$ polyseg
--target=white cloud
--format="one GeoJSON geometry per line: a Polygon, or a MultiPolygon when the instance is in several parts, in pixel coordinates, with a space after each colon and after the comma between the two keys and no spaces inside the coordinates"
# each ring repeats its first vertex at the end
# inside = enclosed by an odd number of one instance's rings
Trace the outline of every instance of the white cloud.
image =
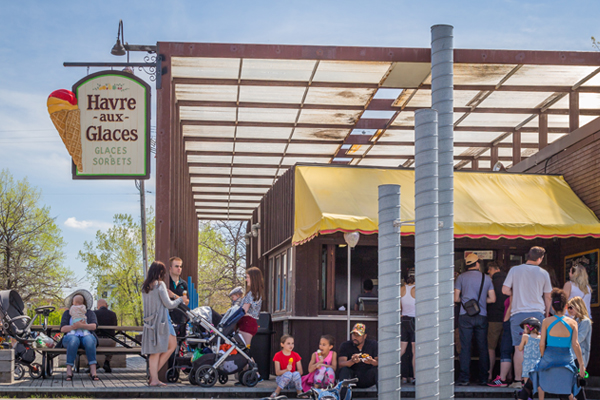
{"type": "Polygon", "coordinates": [[[112,224],[100,221],[89,220],[89,221],[84,220],[80,221],[77,220],[76,217],[70,217],[63,223],[68,227],[75,229],[87,230],[92,228],[95,229],[106,230],[112,227],[112,224]]]}

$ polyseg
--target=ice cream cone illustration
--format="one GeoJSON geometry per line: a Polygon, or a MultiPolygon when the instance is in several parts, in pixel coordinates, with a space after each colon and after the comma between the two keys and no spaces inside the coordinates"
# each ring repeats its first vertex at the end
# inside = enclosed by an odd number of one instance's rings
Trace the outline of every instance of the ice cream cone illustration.
{"type": "Polygon", "coordinates": [[[74,93],[64,89],[53,91],[48,98],[47,103],[48,111],[54,125],[59,133],[62,140],[76,165],[79,172],[83,172],[82,157],[82,150],[80,128],[80,110],[78,109],[77,100],[74,93]]]}

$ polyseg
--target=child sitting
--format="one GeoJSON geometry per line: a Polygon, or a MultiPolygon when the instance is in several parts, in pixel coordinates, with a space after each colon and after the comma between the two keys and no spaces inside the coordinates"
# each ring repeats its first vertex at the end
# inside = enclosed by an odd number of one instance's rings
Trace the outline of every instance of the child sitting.
{"type": "Polygon", "coordinates": [[[524,330],[521,342],[518,347],[519,351],[524,352],[524,358],[522,366],[522,377],[525,383],[529,378],[529,372],[534,368],[541,358],[540,349],[540,337],[539,332],[541,328],[541,323],[537,318],[531,317],[522,321],[521,326],[524,330]]]}
{"type": "Polygon", "coordinates": [[[238,286],[231,290],[231,291],[228,296],[231,300],[231,307],[236,306],[240,306],[242,297],[243,297],[244,292],[242,287],[238,286]]]}
{"type": "MultiPolygon", "coordinates": [[[[72,305],[69,310],[69,314],[71,318],[71,325],[79,321],[83,321],[83,323],[87,323],[86,313],[87,309],[84,304],[82,296],[74,296],[72,305]]],[[[81,329],[71,330],[67,335],[86,336],[90,334],[89,330],[81,329]]]]}
{"type": "Polygon", "coordinates": [[[329,335],[323,335],[320,339],[319,348],[316,352],[312,354],[311,360],[308,367],[309,374],[302,377],[302,382],[303,390],[306,392],[310,390],[311,385],[313,385],[317,388],[323,388],[335,383],[335,371],[337,367],[337,356],[336,352],[332,350],[335,345],[335,340],[333,336],[329,335]]]}
{"type": "MultiPolygon", "coordinates": [[[[273,359],[275,368],[277,388],[270,396],[272,398],[278,397],[283,389],[287,388],[292,382],[299,396],[302,392],[302,386],[301,379],[302,371],[301,358],[298,353],[293,352],[294,346],[294,338],[290,335],[283,335],[280,340],[280,345],[282,350],[275,354],[273,359]]],[[[297,396],[300,398],[308,398],[303,396],[304,397],[297,396]]]]}

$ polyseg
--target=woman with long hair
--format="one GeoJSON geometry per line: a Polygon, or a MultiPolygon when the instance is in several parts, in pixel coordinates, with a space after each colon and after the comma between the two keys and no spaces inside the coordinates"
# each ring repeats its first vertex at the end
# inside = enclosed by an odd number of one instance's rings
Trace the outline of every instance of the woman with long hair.
{"type": "Polygon", "coordinates": [[[168,309],[173,309],[187,299],[185,295],[171,302],[164,280],[167,272],[165,265],[159,261],[154,261],[148,270],[147,277],[142,286],[142,295],[144,310],[144,321],[141,353],[149,356],[148,361],[150,377],[148,386],[166,386],[158,379],[158,372],[165,364],[177,346],[175,331],[169,315],[168,309]]]}
{"type": "Polygon", "coordinates": [[[578,338],[581,348],[585,367],[587,368],[590,356],[592,328],[592,322],[588,314],[586,305],[581,297],[577,296],[568,301],[568,314],[578,322],[578,338]]]}
{"type": "Polygon", "coordinates": [[[540,346],[541,359],[530,373],[529,379],[523,388],[518,394],[518,398],[523,399],[533,398],[533,394],[539,391],[539,399],[544,400],[545,392],[556,394],[562,400],[568,399],[571,394],[577,395],[579,391],[577,383],[577,368],[574,363],[573,352],[579,363],[579,376],[583,378],[585,374],[585,364],[583,360],[581,348],[578,339],[578,328],[577,323],[574,319],[566,317],[567,307],[567,296],[563,290],[556,288],[551,293],[551,305],[556,315],[543,319],[540,346]]]}
{"type": "Polygon", "coordinates": [[[258,327],[257,319],[258,320],[262,304],[262,299],[264,292],[264,286],[263,275],[260,269],[256,267],[252,267],[246,270],[246,292],[240,304],[246,313],[238,322],[238,328],[246,344],[249,345],[253,336],[257,333],[258,327]]]}
{"type": "MultiPolygon", "coordinates": [[[[409,343],[411,343],[412,349],[412,358],[413,374],[415,370],[415,315],[415,269],[411,268],[408,273],[408,276],[404,285],[401,286],[401,357],[406,351],[409,343]]],[[[414,383],[414,377],[410,377],[410,382],[414,383]]],[[[402,379],[405,381],[406,377],[402,379]]]]}
{"type": "Polygon", "coordinates": [[[592,290],[588,280],[588,275],[586,267],[579,263],[575,263],[569,270],[569,281],[566,282],[563,289],[567,295],[568,301],[575,297],[581,297],[586,305],[588,314],[589,315],[591,311],[590,307],[592,290]]]}

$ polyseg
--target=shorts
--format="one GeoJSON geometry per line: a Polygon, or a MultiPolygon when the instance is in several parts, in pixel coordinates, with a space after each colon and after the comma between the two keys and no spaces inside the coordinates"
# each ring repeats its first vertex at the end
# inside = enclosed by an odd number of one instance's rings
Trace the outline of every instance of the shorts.
{"type": "Polygon", "coordinates": [[[503,322],[488,322],[488,334],[487,338],[488,342],[488,350],[495,350],[498,344],[499,340],[502,335],[503,329],[503,322]]]}
{"type": "Polygon", "coordinates": [[[403,316],[401,318],[401,342],[406,342],[415,343],[415,317],[403,316]]]}
{"type": "Polygon", "coordinates": [[[168,324],[169,330],[169,334],[173,336],[177,336],[175,332],[175,331],[170,315],[169,316],[168,324]]]}
{"type": "Polygon", "coordinates": [[[248,315],[245,315],[239,320],[237,325],[239,330],[243,332],[247,333],[253,336],[257,333],[258,329],[258,325],[257,320],[252,317],[248,315]]]}
{"type": "Polygon", "coordinates": [[[512,342],[513,346],[517,346],[521,343],[523,330],[520,326],[521,322],[527,318],[532,317],[536,317],[541,323],[544,318],[544,314],[539,312],[521,312],[523,313],[518,313],[511,316],[510,319],[511,332],[512,342]]]}

